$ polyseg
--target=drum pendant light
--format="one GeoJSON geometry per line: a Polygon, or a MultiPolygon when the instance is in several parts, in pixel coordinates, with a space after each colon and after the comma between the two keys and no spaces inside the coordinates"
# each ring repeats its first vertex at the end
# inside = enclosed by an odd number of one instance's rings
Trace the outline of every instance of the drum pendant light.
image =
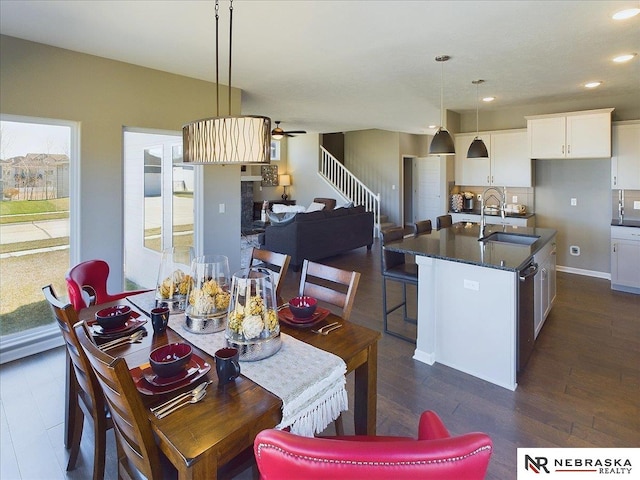
{"type": "Polygon", "coordinates": [[[478,105],[479,103],[478,98],[479,84],[484,83],[484,80],[481,79],[472,81],[472,83],[476,85],[476,135],[469,148],[467,154],[467,158],[488,158],[488,152],[486,146],[482,140],[479,136],[479,109],[478,105]]]}
{"type": "Polygon", "coordinates": [[[251,164],[269,164],[271,147],[271,119],[263,116],[235,116],[231,114],[231,72],[233,0],[230,1],[229,57],[228,108],[228,116],[220,116],[219,107],[218,31],[219,9],[219,1],[215,0],[216,47],[216,117],[208,118],[194,121],[183,126],[183,162],[193,164],[215,164],[219,165],[232,164],[244,165],[251,164]]]}
{"type": "Polygon", "coordinates": [[[441,63],[441,123],[430,145],[429,151],[429,155],[455,155],[455,149],[453,140],[445,127],[445,114],[443,102],[443,92],[444,84],[443,71],[444,63],[450,59],[450,56],[446,55],[442,55],[435,58],[436,61],[441,63]]]}

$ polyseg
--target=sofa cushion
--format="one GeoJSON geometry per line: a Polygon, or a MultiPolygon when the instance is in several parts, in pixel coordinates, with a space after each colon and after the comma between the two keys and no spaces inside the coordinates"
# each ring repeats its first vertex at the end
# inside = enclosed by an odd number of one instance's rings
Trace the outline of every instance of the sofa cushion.
{"type": "Polygon", "coordinates": [[[305,213],[301,213],[296,216],[296,222],[311,222],[323,219],[325,216],[324,212],[320,211],[314,211],[316,212],[305,213]]]}
{"type": "Polygon", "coordinates": [[[364,206],[362,205],[357,206],[352,208],[349,208],[348,210],[350,214],[360,214],[365,212],[366,210],[364,206]]]}
{"type": "Polygon", "coordinates": [[[325,210],[332,210],[335,208],[336,204],[336,200],[332,198],[317,197],[313,199],[313,202],[319,203],[323,203],[325,206],[325,210]]]}
{"type": "Polygon", "coordinates": [[[288,224],[292,222],[295,218],[298,213],[295,212],[276,213],[267,211],[267,216],[271,224],[275,226],[283,226],[288,224]]]}

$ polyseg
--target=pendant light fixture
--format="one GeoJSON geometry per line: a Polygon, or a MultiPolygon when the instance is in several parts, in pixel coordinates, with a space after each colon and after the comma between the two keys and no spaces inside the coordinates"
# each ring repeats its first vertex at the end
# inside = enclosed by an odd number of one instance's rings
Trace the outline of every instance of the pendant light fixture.
{"type": "Polygon", "coordinates": [[[467,158],[487,158],[489,155],[486,146],[482,140],[479,136],[479,97],[478,93],[480,84],[484,83],[484,80],[480,79],[471,82],[476,85],[476,135],[469,148],[467,154],[467,158]]]}
{"type": "Polygon", "coordinates": [[[455,155],[455,149],[453,140],[445,127],[445,114],[443,102],[444,74],[443,72],[444,68],[444,63],[450,59],[450,56],[445,55],[435,57],[436,61],[441,63],[441,123],[430,145],[429,152],[430,155],[455,155]]]}
{"type": "Polygon", "coordinates": [[[219,0],[215,0],[216,46],[216,117],[193,121],[183,126],[183,163],[198,164],[215,164],[219,165],[230,164],[246,165],[251,164],[270,164],[271,122],[270,118],[262,116],[235,116],[231,114],[231,100],[232,32],[233,0],[230,1],[229,41],[228,116],[220,116],[219,101],[219,64],[218,60],[219,52],[218,46],[219,0]]]}

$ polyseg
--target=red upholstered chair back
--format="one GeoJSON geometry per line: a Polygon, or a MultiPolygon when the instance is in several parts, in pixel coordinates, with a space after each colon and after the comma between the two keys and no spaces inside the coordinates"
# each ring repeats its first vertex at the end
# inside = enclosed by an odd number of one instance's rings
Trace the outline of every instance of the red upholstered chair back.
{"type": "Polygon", "coordinates": [[[107,281],[109,274],[109,265],[105,261],[96,259],[83,262],[75,266],[69,270],[66,276],[67,289],[69,300],[76,311],[86,308],[88,305],[83,295],[83,290],[91,299],[90,304],[100,304],[113,301],[118,300],[127,296],[143,292],[148,290],[132,291],[127,291],[112,295],[107,292],[107,281]]]}
{"type": "Polygon", "coordinates": [[[472,433],[451,437],[435,412],[427,411],[421,415],[418,439],[402,437],[374,437],[362,436],[319,438],[302,437],[287,432],[271,429],[260,432],[254,441],[254,452],[261,478],[265,480],[288,478],[303,478],[307,480],[333,478],[364,478],[368,480],[407,479],[453,479],[480,480],[484,479],[492,451],[492,440],[485,433],[472,433]]]}

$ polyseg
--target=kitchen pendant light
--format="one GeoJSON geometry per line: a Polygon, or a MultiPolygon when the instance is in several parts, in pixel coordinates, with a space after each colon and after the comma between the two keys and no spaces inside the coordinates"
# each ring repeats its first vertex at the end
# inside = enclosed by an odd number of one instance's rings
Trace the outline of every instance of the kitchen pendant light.
{"type": "Polygon", "coordinates": [[[450,56],[446,55],[442,55],[435,58],[436,61],[441,63],[441,123],[430,145],[429,151],[429,155],[455,155],[455,149],[453,140],[445,127],[445,119],[443,100],[443,90],[444,86],[443,69],[444,63],[450,59],[450,56]]]}
{"type": "Polygon", "coordinates": [[[478,102],[479,97],[478,93],[480,84],[484,83],[484,80],[481,79],[472,81],[472,83],[476,85],[476,135],[469,148],[467,154],[467,158],[488,158],[488,152],[485,144],[479,136],[479,100],[478,102]]]}
{"type": "Polygon", "coordinates": [[[194,121],[183,126],[183,163],[198,164],[215,164],[219,165],[232,164],[244,165],[251,164],[270,164],[271,136],[271,119],[263,116],[235,116],[231,114],[231,85],[233,0],[230,1],[229,57],[228,106],[228,116],[220,116],[219,107],[219,77],[218,58],[219,54],[218,43],[219,0],[215,0],[216,42],[216,117],[198,120],[194,121]]]}

